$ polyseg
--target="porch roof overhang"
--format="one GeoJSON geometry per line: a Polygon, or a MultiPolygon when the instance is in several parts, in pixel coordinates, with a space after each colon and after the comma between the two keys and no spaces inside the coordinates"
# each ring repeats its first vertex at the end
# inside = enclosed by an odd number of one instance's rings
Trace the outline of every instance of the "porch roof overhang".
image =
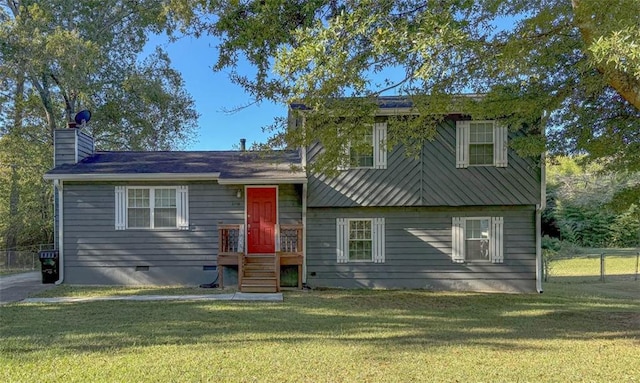
{"type": "Polygon", "coordinates": [[[218,183],[222,185],[238,185],[242,184],[247,185],[260,185],[283,184],[307,184],[307,177],[292,177],[290,178],[219,178],[218,183]]]}

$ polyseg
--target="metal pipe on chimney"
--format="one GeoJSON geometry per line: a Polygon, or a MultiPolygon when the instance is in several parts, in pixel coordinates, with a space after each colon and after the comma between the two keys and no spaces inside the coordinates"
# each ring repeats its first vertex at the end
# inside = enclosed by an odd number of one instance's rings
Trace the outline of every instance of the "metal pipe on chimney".
{"type": "Polygon", "coordinates": [[[245,150],[246,152],[246,140],[245,138],[241,138],[240,141],[240,151],[244,152],[245,150]]]}

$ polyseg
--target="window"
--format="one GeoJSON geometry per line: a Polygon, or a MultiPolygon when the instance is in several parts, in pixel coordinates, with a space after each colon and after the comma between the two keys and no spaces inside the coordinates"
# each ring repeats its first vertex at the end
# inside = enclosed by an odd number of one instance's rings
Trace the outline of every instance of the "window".
{"type": "Polygon", "coordinates": [[[386,144],[387,130],[387,122],[380,123],[375,123],[369,132],[360,139],[356,141],[345,143],[344,148],[345,152],[344,155],[348,163],[340,168],[340,170],[346,170],[352,168],[362,168],[387,169],[387,148],[386,144]]]}
{"type": "Polygon", "coordinates": [[[368,167],[370,168],[374,166],[374,153],[373,136],[372,132],[368,132],[361,140],[351,143],[349,151],[350,161],[350,167],[368,167]]]}
{"type": "Polygon", "coordinates": [[[116,201],[116,230],[149,228],[148,229],[170,228],[188,229],[188,200],[187,196],[188,190],[187,186],[151,187],[131,187],[117,186],[115,191],[116,201]]]}
{"type": "Polygon", "coordinates": [[[494,161],[494,157],[493,122],[471,122],[470,124],[469,157],[469,165],[493,165],[494,161]]]}
{"type": "Polygon", "coordinates": [[[453,262],[460,263],[480,261],[489,261],[493,263],[503,263],[503,217],[453,217],[452,222],[452,258],[453,262]]]}
{"type": "Polygon", "coordinates": [[[507,167],[508,161],[508,148],[507,150],[508,133],[507,128],[503,126],[497,125],[495,121],[456,121],[456,168],[466,168],[470,166],[486,166],[507,167]]]}
{"type": "Polygon", "coordinates": [[[372,220],[348,220],[349,230],[348,261],[373,261],[372,240],[372,220]]]}
{"type": "Polygon", "coordinates": [[[481,219],[466,219],[465,246],[465,259],[470,261],[475,260],[489,260],[489,219],[485,218],[481,219]]]}
{"type": "Polygon", "coordinates": [[[364,262],[385,263],[385,218],[352,219],[340,218],[336,220],[337,234],[337,263],[358,262],[364,262]]]}

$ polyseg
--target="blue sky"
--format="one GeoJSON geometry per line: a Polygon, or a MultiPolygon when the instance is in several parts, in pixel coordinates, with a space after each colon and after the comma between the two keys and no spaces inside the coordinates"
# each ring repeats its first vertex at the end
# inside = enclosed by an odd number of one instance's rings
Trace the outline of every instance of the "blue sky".
{"type": "Polygon", "coordinates": [[[231,83],[226,73],[220,72],[216,73],[211,68],[217,57],[214,39],[206,36],[202,38],[184,37],[175,42],[168,42],[167,38],[162,36],[153,36],[148,43],[148,52],[152,51],[156,45],[161,45],[171,58],[172,67],[182,73],[186,89],[191,95],[195,101],[197,111],[200,115],[198,133],[195,142],[184,149],[191,150],[225,150],[232,149],[234,145],[238,145],[240,138],[246,138],[248,146],[254,142],[264,142],[269,135],[262,132],[262,127],[271,123],[274,117],[285,116],[287,111],[286,106],[266,102],[248,107],[232,114],[223,111],[247,104],[250,100],[249,95],[245,94],[242,88],[231,83]]]}

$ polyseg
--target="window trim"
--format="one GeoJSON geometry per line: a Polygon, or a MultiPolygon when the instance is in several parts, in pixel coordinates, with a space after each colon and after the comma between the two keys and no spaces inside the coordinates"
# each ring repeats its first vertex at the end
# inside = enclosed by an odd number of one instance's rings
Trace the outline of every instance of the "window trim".
{"type": "Polygon", "coordinates": [[[386,263],[385,257],[386,247],[385,218],[381,217],[353,217],[351,218],[336,218],[336,249],[337,263],[369,264],[386,263]],[[371,221],[372,260],[349,260],[349,230],[350,222],[355,221],[366,221],[371,221]]]}
{"type": "MultiPolygon", "coordinates": [[[[346,242],[347,248],[345,249],[347,253],[346,258],[349,263],[374,263],[374,222],[373,218],[350,218],[346,220],[347,224],[347,240],[346,242]],[[359,221],[365,221],[370,223],[370,236],[369,241],[371,244],[371,259],[362,259],[352,260],[350,257],[350,245],[351,241],[350,236],[350,226],[351,222],[356,222],[359,221]]],[[[364,240],[356,240],[354,241],[364,242],[364,240]]]]}
{"type": "Polygon", "coordinates": [[[125,189],[125,230],[148,230],[179,229],[179,212],[178,203],[179,195],[177,186],[127,186],[125,189]],[[176,215],[175,213],[176,222],[175,226],[167,226],[155,227],[155,191],[158,189],[166,189],[175,190],[175,205],[176,215]],[[149,209],[150,227],[129,227],[129,190],[149,190],[149,209]]]}
{"type": "Polygon", "coordinates": [[[492,229],[492,218],[487,216],[485,217],[463,217],[464,229],[464,235],[465,247],[463,255],[465,263],[492,263],[492,257],[490,245],[493,234],[492,229]],[[484,240],[488,241],[489,251],[489,255],[488,259],[467,259],[467,254],[466,241],[471,241],[479,241],[484,240]],[[481,221],[486,219],[488,226],[488,238],[485,239],[481,238],[467,238],[467,225],[469,221],[481,221]]]}
{"type": "Polygon", "coordinates": [[[146,186],[138,185],[124,186],[115,186],[115,230],[189,230],[189,187],[185,185],[168,185],[164,186],[158,185],[146,186]],[[155,227],[155,189],[170,189],[175,190],[175,196],[176,222],[175,226],[169,226],[155,227]],[[129,227],[129,190],[149,190],[149,227],[129,227]]]}
{"type": "Polygon", "coordinates": [[[339,170],[360,169],[387,169],[387,161],[388,157],[387,144],[387,121],[382,122],[376,122],[366,125],[370,126],[372,139],[372,158],[373,156],[372,166],[352,166],[351,157],[352,141],[348,140],[342,148],[345,159],[345,164],[339,166],[339,170]]]}
{"type": "Polygon", "coordinates": [[[498,120],[458,120],[456,123],[456,140],[455,144],[456,156],[456,168],[483,167],[493,167],[504,168],[508,167],[508,130],[506,126],[500,124],[498,120]],[[470,164],[470,127],[471,123],[493,123],[493,162],[490,164],[470,164]]]}
{"type": "Polygon", "coordinates": [[[467,217],[452,217],[452,249],[451,258],[453,263],[468,264],[499,264],[504,263],[504,217],[500,216],[495,217],[479,216],[471,216],[467,217]],[[489,259],[485,260],[475,259],[471,260],[467,259],[466,252],[467,230],[467,221],[472,220],[481,220],[484,219],[489,219],[489,259]]]}
{"type": "Polygon", "coordinates": [[[496,162],[495,159],[496,155],[495,155],[497,144],[496,140],[497,132],[497,125],[495,120],[470,120],[469,123],[469,139],[466,145],[467,147],[464,149],[468,152],[467,159],[467,167],[480,167],[495,166],[496,162]],[[492,135],[492,139],[490,144],[492,145],[492,157],[490,163],[472,164],[471,161],[471,149],[470,151],[472,145],[488,145],[488,142],[478,143],[471,143],[471,124],[480,124],[491,123],[492,125],[491,131],[492,135]]]}

